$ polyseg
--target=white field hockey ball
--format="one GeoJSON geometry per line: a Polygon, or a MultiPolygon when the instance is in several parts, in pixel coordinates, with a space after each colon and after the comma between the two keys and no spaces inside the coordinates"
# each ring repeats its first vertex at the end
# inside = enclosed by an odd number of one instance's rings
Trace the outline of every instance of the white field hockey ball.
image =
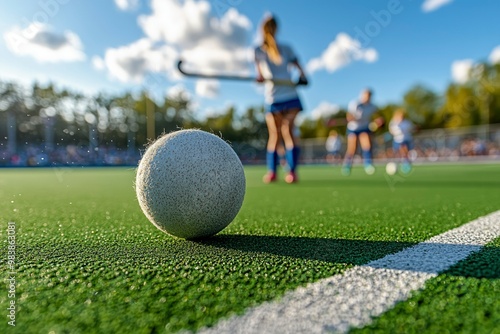
{"type": "Polygon", "coordinates": [[[397,170],[397,164],[393,162],[388,162],[386,166],[386,173],[391,176],[396,174],[397,170]]]}
{"type": "Polygon", "coordinates": [[[232,148],[221,138],[210,133],[199,130],[181,130],[162,136],[148,147],[139,164],[136,177],[136,193],[141,208],[148,219],[159,229],[169,234],[182,238],[193,239],[211,236],[219,232],[231,223],[240,210],[244,198],[246,185],[243,167],[240,160],[232,148]]]}

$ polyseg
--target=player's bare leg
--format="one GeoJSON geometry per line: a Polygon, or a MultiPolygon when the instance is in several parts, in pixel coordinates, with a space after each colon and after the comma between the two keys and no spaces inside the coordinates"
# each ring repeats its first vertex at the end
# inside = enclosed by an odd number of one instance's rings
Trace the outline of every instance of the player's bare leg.
{"type": "Polygon", "coordinates": [[[268,171],[262,180],[266,183],[274,182],[276,180],[276,176],[278,161],[278,156],[277,151],[278,145],[281,140],[281,136],[280,131],[282,124],[282,118],[281,114],[277,113],[267,113],[265,118],[268,130],[268,138],[266,160],[268,171]]]}
{"type": "Polygon", "coordinates": [[[359,139],[362,152],[363,159],[365,172],[370,175],[374,173],[375,171],[372,160],[371,147],[371,139],[369,133],[365,132],[359,134],[359,139]]]}
{"type": "Polygon", "coordinates": [[[299,156],[299,148],[294,133],[294,127],[295,119],[300,109],[293,109],[286,112],[283,116],[281,127],[281,132],[283,140],[285,145],[286,151],[285,155],[286,155],[287,162],[290,169],[289,173],[284,180],[288,183],[292,183],[297,182],[296,168],[297,168],[299,156]]]}
{"type": "Polygon", "coordinates": [[[403,174],[408,174],[411,170],[412,169],[409,157],[409,150],[407,145],[403,143],[400,147],[399,151],[401,159],[401,165],[400,169],[403,174]]]}
{"type": "Polygon", "coordinates": [[[354,155],[356,150],[357,142],[357,135],[353,133],[349,133],[347,137],[347,147],[341,172],[342,172],[343,175],[350,175],[350,172],[353,160],[354,155]]]}

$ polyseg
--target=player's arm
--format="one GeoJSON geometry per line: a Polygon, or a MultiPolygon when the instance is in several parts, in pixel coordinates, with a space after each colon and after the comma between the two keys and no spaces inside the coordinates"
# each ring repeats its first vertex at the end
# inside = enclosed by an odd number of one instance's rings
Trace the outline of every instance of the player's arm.
{"type": "Polygon", "coordinates": [[[375,118],[374,121],[377,125],[379,127],[381,127],[383,124],[384,126],[385,120],[383,116],[379,116],[375,118]]]}
{"type": "Polygon", "coordinates": [[[303,85],[307,85],[308,84],[308,80],[306,76],[305,72],[297,59],[295,59],[295,60],[291,62],[297,69],[299,72],[300,77],[299,82],[303,84],[303,85]]]}
{"type": "Polygon", "coordinates": [[[376,110],[374,114],[374,121],[378,126],[379,127],[385,124],[385,119],[378,108],[376,108],[376,110]]]}
{"type": "Polygon", "coordinates": [[[356,114],[358,107],[358,103],[354,101],[351,101],[348,106],[346,114],[346,118],[347,122],[349,122],[357,120],[356,115],[356,114]]]}
{"type": "Polygon", "coordinates": [[[375,118],[373,120],[369,125],[370,130],[374,132],[375,131],[379,129],[380,127],[384,125],[385,121],[384,117],[380,114],[378,110],[374,113],[375,118]]]}
{"type": "Polygon", "coordinates": [[[289,63],[296,67],[299,72],[300,77],[299,79],[299,83],[303,85],[307,85],[308,84],[308,80],[306,76],[305,72],[299,61],[297,56],[292,48],[288,46],[284,46],[284,54],[286,54],[289,60],[289,63]]]}
{"type": "Polygon", "coordinates": [[[257,61],[256,63],[256,73],[257,71],[256,81],[260,83],[264,82],[265,79],[264,78],[260,64],[257,61]]]}

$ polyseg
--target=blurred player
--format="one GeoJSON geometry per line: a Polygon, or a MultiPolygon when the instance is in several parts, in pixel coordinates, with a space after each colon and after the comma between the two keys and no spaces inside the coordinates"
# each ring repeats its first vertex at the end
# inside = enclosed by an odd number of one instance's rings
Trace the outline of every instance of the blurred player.
{"type": "MultiPolygon", "coordinates": [[[[276,181],[277,161],[278,157],[277,150],[280,140],[284,142],[286,159],[289,170],[285,178],[286,183],[298,182],[296,171],[299,155],[299,148],[293,131],[295,118],[303,108],[295,87],[291,85],[281,85],[275,84],[271,81],[267,81],[265,87],[265,100],[267,107],[267,113],[273,117],[265,116],[269,134],[266,159],[268,171],[262,180],[267,183],[276,181]]],[[[262,27],[263,43],[255,49],[255,61],[257,73],[257,82],[263,82],[267,79],[291,81],[290,67],[295,67],[299,72],[302,81],[307,82],[304,72],[298,61],[297,57],[290,46],[278,43],[275,37],[277,30],[277,22],[271,15],[264,20],[262,27]]]]}
{"type": "Polygon", "coordinates": [[[405,118],[405,113],[403,109],[397,109],[394,113],[392,118],[389,124],[389,131],[393,137],[393,148],[395,156],[399,158],[401,163],[400,168],[401,172],[405,174],[411,172],[411,163],[409,157],[409,151],[413,149],[413,138],[412,134],[414,130],[414,126],[413,123],[405,118]]]}
{"type": "Polygon", "coordinates": [[[335,130],[331,130],[327,139],[325,143],[325,147],[327,152],[327,162],[334,164],[338,163],[339,162],[341,157],[342,139],[335,130]]]}
{"type": "Polygon", "coordinates": [[[373,118],[377,112],[377,107],[371,103],[372,92],[369,88],[362,91],[359,102],[350,105],[349,109],[346,115],[347,122],[347,148],[342,169],[342,175],[350,175],[354,155],[356,151],[358,137],[361,148],[365,172],[370,175],[374,173],[375,171],[372,160],[372,147],[370,134],[383,124],[384,120],[381,116],[372,121],[373,118]]]}

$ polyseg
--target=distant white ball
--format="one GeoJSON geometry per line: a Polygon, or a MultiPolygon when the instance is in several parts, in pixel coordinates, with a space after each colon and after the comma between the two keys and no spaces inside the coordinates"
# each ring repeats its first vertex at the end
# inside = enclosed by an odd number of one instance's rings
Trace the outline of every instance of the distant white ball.
{"type": "Polygon", "coordinates": [[[192,239],[210,236],[219,232],[231,223],[241,208],[245,193],[246,182],[242,164],[235,152],[225,141],[215,135],[199,130],[182,130],[165,135],[154,142],[146,151],[139,164],[136,177],[136,193],[141,208],[149,220],[158,228],[167,233],[181,238],[192,239]]]}
{"type": "Polygon", "coordinates": [[[393,162],[389,162],[386,166],[386,173],[391,176],[396,174],[397,170],[397,164],[393,162]]]}

